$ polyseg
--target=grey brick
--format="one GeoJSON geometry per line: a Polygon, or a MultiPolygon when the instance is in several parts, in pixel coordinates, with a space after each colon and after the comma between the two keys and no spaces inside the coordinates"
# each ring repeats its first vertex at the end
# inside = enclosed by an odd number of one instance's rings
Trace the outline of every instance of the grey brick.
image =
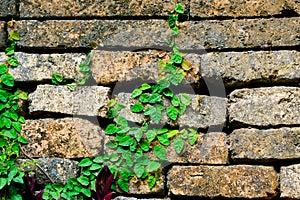
{"type": "Polygon", "coordinates": [[[285,166],[284,168],[284,166],[280,168],[280,188],[281,196],[280,194],[281,199],[300,199],[300,164],[293,164],[295,165],[285,166]]]}

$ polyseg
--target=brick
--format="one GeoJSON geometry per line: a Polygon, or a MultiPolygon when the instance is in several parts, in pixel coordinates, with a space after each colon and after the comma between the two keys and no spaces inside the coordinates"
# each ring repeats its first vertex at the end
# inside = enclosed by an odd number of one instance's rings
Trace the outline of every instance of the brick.
{"type": "MultiPolygon", "coordinates": [[[[20,6],[20,16],[25,18],[38,17],[91,17],[124,16],[164,16],[169,15],[169,11],[172,10],[177,1],[157,0],[151,1],[144,0],[140,1],[131,1],[117,0],[113,1],[97,0],[87,0],[83,2],[70,0],[66,0],[62,2],[52,0],[46,3],[38,0],[27,0],[25,1],[21,1],[20,6]]],[[[183,3],[187,7],[189,1],[183,0],[178,2],[183,3]]]]}
{"type": "Polygon", "coordinates": [[[183,22],[184,31],[180,31],[177,42],[181,48],[194,50],[194,51],[206,49],[218,49],[245,48],[263,48],[280,46],[281,47],[300,45],[300,41],[299,37],[300,27],[296,25],[300,23],[300,17],[292,17],[290,18],[252,19],[214,20],[195,21],[183,22]]]}
{"type": "Polygon", "coordinates": [[[114,200],[170,200],[170,198],[146,198],[148,199],[142,198],[128,197],[122,196],[118,196],[113,199],[114,200]]]}
{"type": "Polygon", "coordinates": [[[287,14],[300,15],[300,5],[294,0],[276,0],[272,1],[266,0],[259,0],[261,1],[252,0],[244,1],[246,0],[226,1],[220,1],[208,0],[204,1],[196,0],[191,0],[190,5],[190,15],[193,17],[201,17],[205,18],[216,17],[251,17],[264,16],[283,15],[287,14]]]}
{"type": "MultiPolygon", "coordinates": [[[[155,48],[163,49],[168,47],[170,36],[170,31],[165,20],[147,20],[143,21],[139,20],[62,20],[46,20],[41,22],[34,20],[20,21],[16,22],[16,28],[21,36],[21,40],[17,43],[21,47],[39,47],[56,48],[89,47],[92,40],[103,47],[114,47],[122,49],[155,48]]],[[[299,35],[300,29],[298,25],[300,22],[300,17],[293,17],[289,18],[255,19],[225,20],[219,21],[213,20],[183,22],[183,29],[179,34],[177,41],[181,49],[187,49],[197,51],[205,49],[251,48],[258,48],[295,46],[300,44],[299,35]]]]}
{"type": "Polygon", "coordinates": [[[201,76],[204,78],[208,78],[221,77],[226,87],[232,87],[248,85],[255,83],[292,83],[300,79],[300,53],[297,51],[260,51],[254,52],[250,51],[244,52],[231,52],[211,53],[205,54],[201,56],[201,76]]]}
{"type": "Polygon", "coordinates": [[[16,81],[20,81],[24,82],[27,81],[31,82],[38,81],[49,81],[52,77],[52,73],[55,73],[63,75],[65,79],[76,79],[80,73],[79,68],[79,64],[84,61],[85,61],[86,57],[84,54],[80,53],[51,54],[33,54],[21,52],[16,52],[15,56],[18,60],[20,64],[19,66],[14,68],[10,68],[10,72],[14,77],[16,81]]]}
{"type": "Polygon", "coordinates": [[[236,166],[176,166],[172,167],[168,174],[168,187],[172,195],[181,195],[203,197],[212,198],[216,197],[225,198],[252,198],[269,199],[276,196],[276,190],[278,186],[278,181],[277,174],[273,167],[261,166],[240,165],[236,166]]]}
{"type": "Polygon", "coordinates": [[[25,146],[23,148],[27,155],[34,157],[51,157],[70,158],[93,157],[99,155],[102,147],[102,138],[104,134],[98,123],[97,119],[93,122],[89,120],[80,118],[68,118],[54,119],[48,118],[46,119],[40,119],[26,120],[21,133],[24,136],[28,139],[29,143],[25,146]]]}
{"type": "Polygon", "coordinates": [[[98,86],[87,86],[77,87],[76,91],[71,91],[65,86],[43,85],[38,85],[36,90],[28,96],[30,102],[29,109],[30,114],[51,113],[58,113],[74,115],[100,116],[103,116],[106,112],[106,106],[108,102],[109,98],[108,96],[110,89],[106,87],[98,86]]]}
{"type": "MultiPolygon", "coordinates": [[[[94,78],[98,84],[110,84],[114,82],[119,82],[121,86],[125,84],[121,82],[140,81],[154,82],[159,79],[158,62],[163,59],[170,60],[170,53],[166,53],[166,55],[162,57],[158,56],[159,51],[152,50],[136,52],[124,51],[115,51],[95,50],[92,55],[92,59],[91,60],[92,64],[91,68],[92,72],[94,78]]],[[[192,68],[191,72],[187,74],[185,82],[189,84],[197,85],[200,78],[200,57],[195,54],[188,54],[185,58],[189,60],[192,64],[191,68],[192,68]]]]}
{"type": "Polygon", "coordinates": [[[228,111],[229,115],[229,120],[233,126],[238,126],[244,124],[266,127],[276,126],[281,125],[295,125],[300,123],[299,113],[300,111],[300,89],[297,87],[285,87],[266,87],[250,89],[241,89],[233,91],[229,96],[229,107],[228,111]]]}
{"type": "MultiPolygon", "coordinates": [[[[80,169],[79,171],[78,163],[77,161],[61,158],[38,158],[40,159],[35,159],[40,166],[50,177],[55,183],[66,183],[69,178],[78,177],[80,169]]],[[[26,166],[25,171],[33,171],[35,174],[36,179],[36,183],[42,185],[51,184],[51,182],[39,168],[36,165],[26,166]]],[[[18,163],[23,163],[29,161],[31,162],[31,160],[25,159],[18,159],[18,163]]]]}
{"type": "MultiPolygon", "coordinates": [[[[199,134],[196,144],[192,146],[186,142],[185,143],[183,152],[181,154],[177,154],[174,148],[173,140],[170,145],[165,147],[167,154],[168,165],[173,163],[196,164],[228,164],[229,160],[228,159],[228,152],[227,137],[225,133],[219,132],[211,132],[204,134],[199,134]]],[[[109,147],[104,146],[104,153],[109,154],[116,153],[116,151],[108,148],[109,147]]],[[[115,138],[111,136],[105,136],[105,143],[115,138]]],[[[157,159],[153,153],[149,153],[149,158],[153,160],[157,159]]]]}
{"type": "MultiPolygon", "coordinates": [[[[4,21],[0,21],[0,48],[5,48],[6,46],[7,34],[5,30],[5,23],[4,21]]],[[[3,61],[1,58],[1,62],[3,61]]]]}
{"type": "Polygon", "coordinates": [[[271,161],[299,159],[300,157],[300,128],[286,128],[272,129],[262,130],[251,128],[246,129],[241,129],[235,130],[230,134],[229,138],[230,143],[231,159],[235,162],[269,162],[271,161]]]}
{"type": "Polygon", "coordinates": [[[0,6],[0,17],[15,16],[16,16],[16,0],[2,0],[0,6]]]}
{"type": "Polygon", "coordinates": [[[293,165],[280,167],[280,190],[281,194],[280,195],[281,199],[300,199],[300,164],[295,164],[293,165]]]}
{"type": "MultiPolygon", "coordinates": [[[[162,124],[179,125],[183,127],[187,126],[197,128],[201,128],[205,129],[214,126],[218,126],[221,130],[224,125],[226,121],[226,98],[195,95],[190,95],[191,101],[191,105],[187,107],[185,113],[181,116],[178,119],[175,123],[168,119],[165,112],[163,112],[162,120],[162,124]]],[[[128,121],[138,122],[143,118],[143,114],[131,113],[130,108],[136,101],[131,98],[131,93],[119,93],[117,99],[127,107],[120,111],[120,115],[124,116],[128,121]]],[[[165,105],[169,105],[167,101],[165,101],[165,105]]]]}

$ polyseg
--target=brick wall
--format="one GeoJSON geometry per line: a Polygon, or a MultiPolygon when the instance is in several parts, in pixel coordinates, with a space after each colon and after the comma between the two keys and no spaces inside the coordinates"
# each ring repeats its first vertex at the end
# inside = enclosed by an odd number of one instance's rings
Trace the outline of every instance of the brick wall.
{"type": "MultiPolygon", "coordinates": [[[[218,1],[180,0],[186,9],[184,20],[177,42],[182,50],[188,52],[187,58],[192,61],[194,74],[189,75],[179,92],[189,92],[192,99],[192,108],[183,116],[179,120],[181,126],[191,126],[208,133],[199,136],[197,144],[192,147],[187,147],[183,155],[178,156],[171,145],[168,150],[168,158],[171,163],[166,169],[164,176],[153,190],[149,190],[144,183],[130,185],[129,197],[118,197],[118,199],[152,198],[171,199],[181,199],[190,196],[197,198],[211,198],[300,199],[300,67],[300,2],[296,0],[254,0],[218,1]]],[[[107,139],[104,133],[106,105],[112,93],[123,92],[118,94],[119,98],[129,106],[129,87],[139,81],[150,82],[158,78],[156,49],[167,49],[170,35],[166,21],[169,11],[175,5],[175,1],[156,0],[124,1],[84,0],[47,1],[41,0],[2,0],[0,7],[0,61],[5,60],[4,50],[7,36],[6,23],[13,17],[16,21],[16,28],[21,37],[16,55],[20,62],[20,67],[9,70],[18,82],[19,87],[29,92],[29,102],[21,106],[27,119],[22,132],[30,142],[24,149],[30,156],[40,160],[41,164],[57,183],[64,182],[67,178],[78,175],[79,170],[76,165],[82,157],[93,157],[108,152],[104,144],[107,139]],[[99,46],[92,56],[92,80],[85,86],[71,92],[64,86],[51,85],[51,73],[58,73],[69,79],[75,79],[78,74],[78,64],[86,59],[84,54],[90,46],[90,42],[96,42],[99,46]]],[[[125,109],[124,114],[133,122],[140,116],[132,115],[125,109]]],[[[37,170],[39,183],[47,183],[47,179],[37,170]]]]}

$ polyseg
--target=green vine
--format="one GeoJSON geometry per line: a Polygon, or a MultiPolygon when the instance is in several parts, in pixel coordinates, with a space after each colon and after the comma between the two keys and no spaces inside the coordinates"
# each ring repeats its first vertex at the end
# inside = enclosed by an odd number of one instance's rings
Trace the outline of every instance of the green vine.
{"type": "Polygon", "coordinates": [[[0,64],[0,149],[1,153],[0,158],[0,191],[6,191],[7,195],[7,199],[21,199],[22,186],[24,183],[23,178],[26,174],[16,166],[16,160],[20,153],[22,144],[27,144],[27,140],[22,136],[20,134],[22,127],[22,125],[25,121],[24,117],[18,113],[19,107],[19,101],[23,100],[27,100],[27,95],[25,92],[15,88],[15,82],[13,76],[9,72],[9,67],[16,67],[20,64],[14,55],[16,46],[15,41],[19,41],[20,37],[15,31],[13,26],[14,20],[8,23],[9,30],[8,47],[4,50],[7,57],[7,62],[0,64]]]}
{"type": "MultiPolygon", "coordinates": [[[[134,128],[129,123],[119,112],[127,106],[113,99],[109,102],[107,116],[112,122],[105,129],[105,133],[111,138],[105,145],[110,149],[111,153],[93,158],[85,158],[80,161],[81,173],[79,177],[70,178],[66,184],[49,184],[38,194],[34,195],[34,179],[24,173],[22,169],[16,167],[16,160],[22,150],[20,145],[27,144],[27,140],[20,134],[24,117],[18,114],[18,101],[27,99],[27,93],[14,88],[14,79],[9,72],[9,67],[16,67],[20,64],[14,56],[15,42],[21,38],[13,29],[13,21],[7,25],[10,29],[8,41],[9,46],[5,51],[8,58],[6,63],[0,65],[0,147],[1,151],[0,162],[0,190],[8,193],[7,199],[23,199],[24,189],[24,179],[29,185],[32,199],[98,199],[102,199],[106,194],[108,199],[112,196],[110,188],[114,190],[120,189],[125,192],[129,192],[129,181],[136,182],[140,180],[147,181],[149,189],[153,188],[160,177],[160,172],[167,161],[167,154],[166,147],[172,144],[179,155],[183,152],[186,141],[191,145],[195,145],[199,133],[191,128],[178,130],[166,127],[160,128],[151,128],[153,124],[162,124],[163,114],[164,112],[169,121],[175,123],[180,116],[184,114],[191,101],[190,96],[186,94],[177,95],[169,88],[173,85],[177,86],[184,80],[185,76],[191,69],[191,63],[185,59],[183,54],[175,43],[175,39],[181,27],[177,17],[185,12],[181,4],[177,4],[168,19],[168,23],[171,30],[171,36],[170,46],[173,51],[169,59],[159,61],[158,68],[161,75],[155,84],[143,84],[133,90],[131,97],[134,102],[130,107],[131,113],[138,113],[144,117],[134,128]],[[116,182],[112,183],[112,175],[116,182]]],[[[70,83],[58,74],[52,74],[52,83],[57,85],[65,83],[70,90],[75,90],[77,85],[83,85],[90,77],[90,53],[87,53],[87,61],[79,65],[80,74],[78,79],[70,83]]]]}

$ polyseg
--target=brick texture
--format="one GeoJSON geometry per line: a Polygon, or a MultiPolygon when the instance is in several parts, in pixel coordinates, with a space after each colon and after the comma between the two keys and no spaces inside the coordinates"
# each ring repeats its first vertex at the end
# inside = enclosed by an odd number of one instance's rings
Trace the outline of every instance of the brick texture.
{"type": "MultiPolygon", "coordinates": [[[[5,23],[4,21],[0,21],[0,48],[4,48],[6,45],[7,35],[5,29],[5,23]]],[[[2,58],[1,61],[3,61],[2,58]]]]}
{"type": "Polygon", "coordinates": [[[300,164],[297,164],[293,165],[281,167],[280,172],[280,183],[281,199],[300,199],[300,164]]]}
{"type": "Polygon", "coordinates": [[[2,0],[0,6],[0,17],[4,17],[17,15],[16,14],[16,0],[2,0]]]}

